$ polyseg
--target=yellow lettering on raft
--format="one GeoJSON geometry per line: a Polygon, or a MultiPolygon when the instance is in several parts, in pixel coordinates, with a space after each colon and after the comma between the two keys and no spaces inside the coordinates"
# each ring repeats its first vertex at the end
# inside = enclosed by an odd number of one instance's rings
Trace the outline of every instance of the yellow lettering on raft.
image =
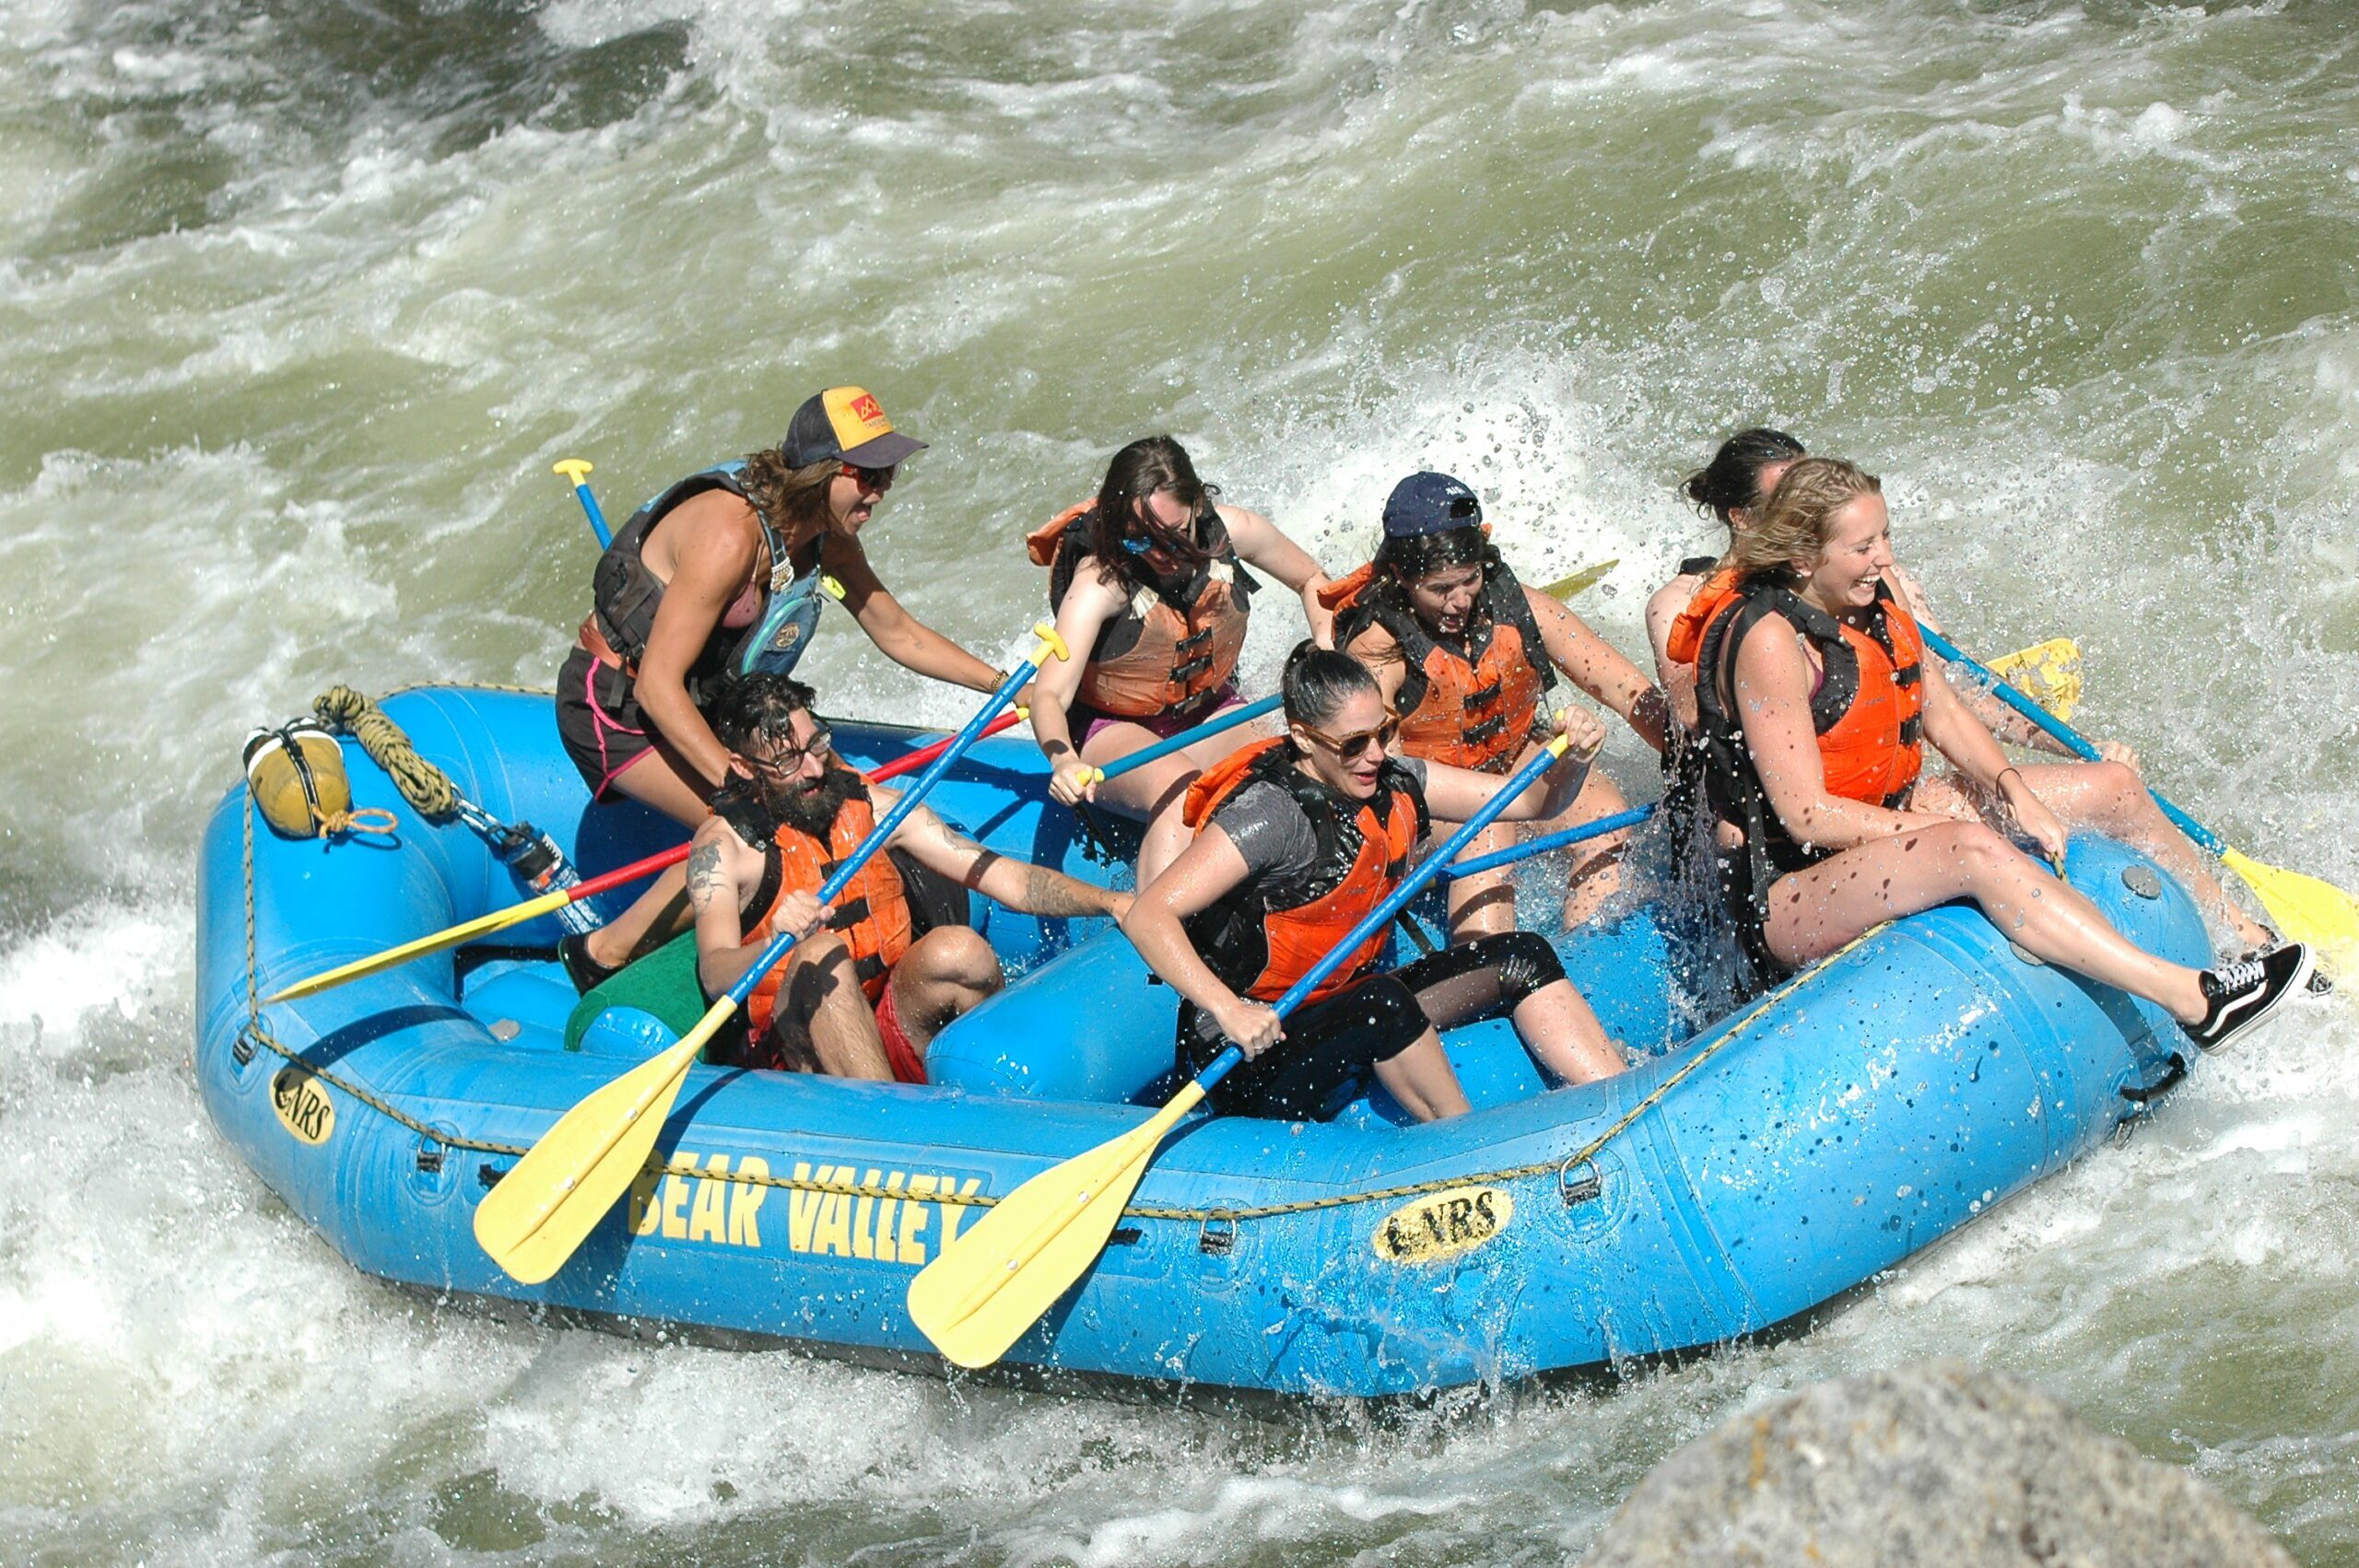
{"type": "Polygon", "coordinates": [[[927,1260],[927,1251],[922,1237],[926,1223],[933,1211],[933,1205],[918,1199],[937,1190],[940,1177],[921,1174],[910,1176],[907,1183],[908,1198],[900,1203],[898,1234],[898,1260],[906,1264],[923,1265],[927,1260]]]}
{"type": "MultiPolygon", "coordinates": [[[[854,1258],[872,1258],[875,1256],[871,1228],[872,1215],[874,1199],[865,1195],[854,1199],[851,1240],[854,1258]]],[[[878,1183],[880,1173],[876,1168],[870,1168],[858,1185],[873,1189],[878,1183]]]]}
{"type": "MultiPolygon", "coordinates": [[[[943,1232],[941,1246],[945,1249],[956,1240],[960,1226],[968,1211],[968,1205],[955,1201],[945,1201],[941,1205],[943,1232]]],[[[959,1186],[957,1197],[961,1198],[970,1197],[978,1192],[981,1184],[981,1177],[969,1177],[959,1186]]],[[[945,1178],[942,1190],[948,1192],[948,1178],[945,1178]]]]}
{"type": "Polygon", "coordinates": [[[729,1167],[729,1156],[715,1153],[708,1159],[704,1167],[708,1175],[695,1183],[695,1195],[687,1238],[692,1241],[725,1242],[727,1229],[725,1214],[728,1184],[725,1179],[729,1167]]]}
{"type": "MultiPolygon", "coordinates": [[[[816,1223],[826,1194],[804,1189],[799,1186],[789,1190],[789,1246],[792,1252],[805,1253],[812,1250],[816,1223]]],[[[812,1182],[826,1184],[837,1179],[837,1167],[822,1164],[815,1174],[808,1162],[796,1162],[792,1178],[798,1184],[812,1182]]]]}
{"type": "Polygon", "coordinates": [[[686,1217],[683,1211],[689,1195],[689,1182],[679,1175],[668,1172],[663,1176],[661,1232],[666,1239],[685,1239],[687,1233],[686,1217]]]}
{"type": "Polygon", "coordinates": [[[765,1159],[748,1155],[738,1161],[737,1173],[741,1180],[733,1184],[729,1204],[727,1239],[729,1245],[759,1248],[761,1244],[757,1223],[757,1212],[769,1188],[757,1183],[768,1178],[770,1173],[765,1159]]]}
{"type": "Polygon", "coordinates": [[[654,1234],[661,1216],[652,1200],[660,1179],[660,1174],[644,1166],[633,1178],[628,1203],[628,1224],[632,1235],[643,1236],[654,1234]]]}
{"type": "MultiPolygon", "coordinates": [[[[814,1249],[817,1254],[848,1257],[853,1256],[851,1225],[852,1199],[840,1192],[824,1194],[815,1230],[814,1249]]],[[[839,1167],[838,1179],[847,1179],[851,1167],[839,1167]]]]}

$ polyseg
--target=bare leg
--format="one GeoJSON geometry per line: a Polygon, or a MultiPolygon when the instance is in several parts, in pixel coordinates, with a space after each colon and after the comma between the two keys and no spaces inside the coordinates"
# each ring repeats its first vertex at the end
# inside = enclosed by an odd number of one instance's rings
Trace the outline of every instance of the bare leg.
{"type": "Polygon", "coordinates": [[[1567,1084],[1582,1084],[1612,1077],[1626,1070],[1628,1064],[1577,988],[1568,980],[1558,980],[1537,989],[1512,1012],[1513,1024],[1529,1052],[1541,1066],[1567,1084]]]}
{"type": "MultiPolygon", "coordinates": [[[[691,916],[685,895],[685,871],[678,866],[669,868],[619,916],[588,935],[585,946],[592,960],[605,968],[616,968],[659,945],[687,928],[691,916]]],[[[675,763],[667,748],[659,744],[611,779],[615,790],[693,829],[710,813],[708,789],[675,763]]]]}
{"type": "Polygon", "coordinates": [[[921,1054],[942,1028],[1002,989],[1005,980],[996,954],[980,934],[963,925],[934,929],[917,940],[892,970],[886,983],[895,988],[898,1015],[907,1035],[921,1054]]]}
{"type": "Polygon", "coordinates": [[[1472,1108],[1442,1047],[1438,1032],[1429,1025],[1416,1041],[1394,1056],[1377,1063],[1374,1070],[1379,1082],[1419,1122],[1428,1122],[1467,1114],[1472,1108]]]}
{"type": "MultiPolygon", "coordinates": [[[[1134,878],[1144,888],[1186,848],[1191,835],[1180,817],[1186,790],[1201,771],[1246,743],[1260,729],[1248,724],[1204,740],[1099,786],[1097,802],[1147,825],[1134,878]]],[[[1118,722],[1104,726],[1080,748],[1081,760],[1103,767],[1158,741],[1143,725],[1118,722]]]]}
{"type": "Polygon", "coordinates": [[[2145,954],[2118,934],[2090,900],[2041,869],[1984,825],[1954,824],[1901,834],[1865,844],[1779,879],[1770,890],[1766,942],[1779,960],[1798,967],[1831,953],[1875,925],[1958,897],[1971,897],[2000,930],[2041,959],[2157,1002],[2184,1023],[2199,1022],[2208,1011],[2195,971],[2145,954]]]}
{"type": "MultiPolygon", "coordinates": [[[[1562,919],[1565,930],[1574,929],[1595,918],[1608,899],[1622,887],[1624,856],[1632,836],[1626,829],[1577,845],[1563,852],[1567,860],[1567,882],[1562,919]]],[[[1531,825],[1528,833],[1544,834],[1588,824],[1629,809],[1626,797],[1601,768],[1592,768],[1572,807],[1555,821],[1531,825]]]]}
{"type": "Polygon", "coordinates": [[[2248,947],[2267,945],[2271,934],[2229,900],[2211,871],[2207,858],[2162,814],[2136,771],[2118,763],[2083,763],[2025,766],[2025,783],[2067,825],[2089,827],[2139,848],[2178,880],[2213,918],[2224,919],[2248,947]]]}
{"type": "MultiPolygon", "coordinates": [[[[1450,942],[1460,944],[1517,929],[1512,868],[1504,868],[1450,881],[1447,891],[1450,942]]],[[[1463,859],[1507,848],[1518,837],[1516,825],[1494,824],[1470,843],[1463,859]]],[[[1457,825],[1436,821],[1432,829],[1434,838],[1444,838],[1457,825]]]]}
{"type": "Polygon", "coordinates": [[[871,1006],[859,984],[849,949],[838,936],[823,930],[797,943],[780,962],[784,972],[777,1000],[771,1031],[783,1059],[792,1070],[891,1082],[893,1076],[871,1006]]]}

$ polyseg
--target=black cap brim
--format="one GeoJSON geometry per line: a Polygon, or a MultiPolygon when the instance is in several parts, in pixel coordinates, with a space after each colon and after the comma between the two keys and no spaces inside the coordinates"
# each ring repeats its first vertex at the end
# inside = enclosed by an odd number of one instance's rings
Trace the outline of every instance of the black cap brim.
{"type": "Polygon", "coordinates": [[[880,469],[896,465],[915,452],[925,449],[928,444],[898,431],[893,431],[875,438],[840,454],[842,461],[855,466],[880,469]]]}

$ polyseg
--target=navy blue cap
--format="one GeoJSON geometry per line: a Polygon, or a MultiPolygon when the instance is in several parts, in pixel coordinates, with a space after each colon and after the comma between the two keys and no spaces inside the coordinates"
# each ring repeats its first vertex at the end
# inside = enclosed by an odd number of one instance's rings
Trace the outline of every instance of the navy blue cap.
{"type": "Polygon", "coordinates": [[[1394,486],[1382,511],[1382,527],[1386,538],[1416,537],[1481,525],[1483,519],[1480,502],[1472,489],[1452,476],[1428,471],[1410,475],[1394,486]]]}

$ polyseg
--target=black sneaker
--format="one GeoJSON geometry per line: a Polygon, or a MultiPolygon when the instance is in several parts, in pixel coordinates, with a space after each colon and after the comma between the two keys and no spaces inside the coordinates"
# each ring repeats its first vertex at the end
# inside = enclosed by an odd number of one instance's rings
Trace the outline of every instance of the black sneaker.
{"type": "Polygon", "coordinates": [[[607,966],[595,960],[588,951],[586,935],[569,933],[562,936],[557,945],[557,954],[578,994],[585,994],[596,986],[618,972],[618,966],[607,966]]]}
{"type": "Polygon", "coordinates": [[[2189,1037],[2207,1052],[2220,1049],[2236,1035],[2265,1018],[2288,996],[2306,988],[2314,970],[2314,957],[2305,943],[2290,942],[2275,948],[2260,957],[2202,972],[2199,983],[2210,1007],[2201,1022],[2185,1027],[2189,1037]]]}
{"type": "MultiPolygon", "coordinates": [[[[2323,967],[2314,967],[2306,985],[2306,992],[2313,997],[2323,997],[2333,994],[2335,985],[2323,967]]],[[[2257,960],[2283,945],[2283,939],[2271,930],[2269,942],[2264,946],[2247,949],[2240,956],[2242,961],[2248,962],[2257,960]]]]}

